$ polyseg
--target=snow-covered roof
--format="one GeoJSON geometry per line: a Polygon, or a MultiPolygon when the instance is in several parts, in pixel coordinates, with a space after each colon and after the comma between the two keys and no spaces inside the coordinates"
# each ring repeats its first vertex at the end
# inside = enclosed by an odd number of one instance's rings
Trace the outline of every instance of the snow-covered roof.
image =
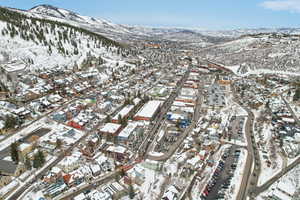
{"type": "Polygon", "coordinates": [[[8,193],[12,191],[10,190],[14,190],[12,189],[16,187],[20,184],[15,180],[13,180],[13,181],[9,183],[9,184],[5,186],[0,189],[0,196],[4,196],[8,193]]]}
{"type": "Polygon", "coordinates": [[[107,148],[107,151],[111,152],[120,153],[125,153],[126,152],[126,148],[121,146],[111,146],[107,148]]]}
{"type": "Polygon", "coordinates": [[[120,132],[119,137],[128,138],[132,132],[136,129],[137,125],[137,123],[130,123],[120,132]]]}
{"type": "Polygon", "coordinates": [[[150,101],[145,104],[138,112],[135,116],[151,118],[155,113],[159,107],[162,103],[162,101],[152,100],[154,101],[150,101]]]}
{"type": "Polygon", "coordinates": [[[31,145],[27,143],[23,143],[19,145],[19,149],[21,152],[25,150],[26,149],[31,147],[31,145]]]}
{"type": "Polygon", "coordinates": [[[120,128],[121,126],[120,124],[110,123],[106,123],[100,130],[100,132],[108,133],[112,133],[113,134],[117,132],[120,128]]]}
{"type": "Polygon", "coordinates": [[[122,118],[126,116],[127,116],[134,107],[134,105],[128,105],[126,106],[113,117],[113,120],[118,120],[119,114],[122,118]]]}
{"type": "Polygon", "coordinates": [[[85,200],[86,198],[84,194],[82,193],[80,194],[75,197],[74,196],[74,200],[85,200]]]}

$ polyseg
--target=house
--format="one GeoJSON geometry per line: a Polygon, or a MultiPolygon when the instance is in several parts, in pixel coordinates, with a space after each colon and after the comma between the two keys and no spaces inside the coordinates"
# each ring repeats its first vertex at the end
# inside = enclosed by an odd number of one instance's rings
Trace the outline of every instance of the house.
{"type": "Polygon", "coordinates": [[[17,177],[21,174],[26,171],[25,167],[22,163],[16,164],[12,161],[2,160],[0,160],[0,171],[2,175],[5,175],[17,177]]]}
{"type": "Polygon", "coordinates": [[[66,184],[70,187],[74,187],[73,186],[81,184],[84,180],[84,176],[81,172],[80,170],[76,170],[68,174],[65,174],[63,177],[63,179],[65,183],[66,184]]]}
{"type": "Polygon", "coordinates": [[[27,143],[21,143],[19,146],[19,152],[22,158],[23,156],[23,159],[26,155],[32,151],[32,145],[27,143]]]}
{"type": "Polygon", "coordinates": [[[121,146],[109,146],[106,150],[106,151],[111,157],[115,158],[120,161],[121,160],[123,160],[127,155],[127,151],[126,153],[127,149],[125,147],[121,146]]]}
{"type": "Polygon", "coordinates": [[[56,167],[53,167],[50,172],[46,175],[44,177],[43,181],[47,183],[53,183],[57,182],[57,180],[62,178],[63,176],[63,172],[60,168],[56,167]]]}
{"type": "Polygon", "coordinates": [[[81,157],[81,153],[78,152],[77,154],[74,153],[70,156],[65,157],[63,160],[58,163],[58,167],[62,169],[65,173],[68,173],[75,170],[76,169],[78,169],[82,164],[83,163],[81,157]]]}
{"type": "Polygon", "coordinates": [[[96,164],[93,164],[89,165],[91,171],[94,177],[95,176],[99,176],[101,173],[101,169],[99,165],[95,163],[96,164]]]}

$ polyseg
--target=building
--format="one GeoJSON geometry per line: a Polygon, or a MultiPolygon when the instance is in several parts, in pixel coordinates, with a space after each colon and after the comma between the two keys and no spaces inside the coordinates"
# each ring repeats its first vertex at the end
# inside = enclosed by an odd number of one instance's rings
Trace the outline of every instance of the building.
{"type": "Polygon", "coordinates": [[[32,145],[27,143],[21,143],[19,146],[19,152],[22,158],[25,158],[26,155],[32,151],[32,145]]]}
{"type": "Polygon", "coordinates": [[[106,136],[112,135],[113,136],[117,136],[121,130],[122,128],[123,127],[119,124],[113,123],[107,123],[99,130],[100,132],[100,134],[102,134],[106,136]]]}
{"type": "Polygon", "coordinates": [[[151,121],[155,116],[158,112],[161,107],[162,103],[162,101],[158,101],[154,100],[146,103],[138,112],[134,117],[134,120],[138,121],[140,120],[151,121]]]}
{"type": "Polygon", "coordinates": [[[122,143],[127,144],[127,143],[134,134],[134,132],[136,132],[138,126],[137,123],[130,123],[119,133],[118,137],[118,141],[122,143]]]}
{"type": "Polygon", "coordinates": [[[122,111],[120,111],[113,117],[112,122],[115,123],[119,123],[119,117],[120,115],[122,119],[125,118],[127,118],[133,110],[134,109],[134,105],[127,105],[120,110],[122,111]]]}
{"type": "Polygon", "coordinates": [[[9,184],[8,184],[3,187],[0,188],[0,197],[1,199],[5,199],[7,197],[19,186],[19,182],[16,180],[11,181],[9,184]]]}
{"type": "Polygon", "coordinates": [[[127,157],[127,149],[125,147],[121,146],[110,146],[106,149],[106,153],[110,156],[114,158],[118,161],[120,161],[127,157]]]}
{"type": "Polygon", "coordinates": [[[16,164],[12,161],[2,160],[0,160],[0,171],[2,175],[5,175],[17,177],[21,174],[26,171],[25,166],[23,164],[19,163],[20,164],[16,164]]]}
{"type": "Polygon", "coordinates": [[[10,91],[14,91],[16,88],[18,81],[18,75],[21,75],[24,71],[26,69],[27,65],[21,61],[13,61],[0,65],[0,76],[2,83],[3,83],[7,86],[10,91]]]}
{"type": "Polygon", "coordinates": [[[162,200],[177,200],[179,195],[179,191],[178,190],[175,186],[172,185],[170,186],[169,187],[165,193],[162,198],[162,200]]]}

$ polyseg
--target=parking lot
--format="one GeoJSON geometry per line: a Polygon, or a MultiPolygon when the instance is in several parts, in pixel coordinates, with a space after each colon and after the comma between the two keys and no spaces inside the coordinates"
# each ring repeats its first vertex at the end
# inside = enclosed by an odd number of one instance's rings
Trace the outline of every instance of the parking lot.
{"type": "Polygon", "coordinates": [[[225,191],[230,188],[229,187],[231,183],[232,178],[235,172],[237,162],[240,152],[236,145],[226,149],[226,150],[222,156],[222,158],[218,163],[218,165],[214,173],[203,192],[201,198],[207,200],[211,200],[224,199],[225,195],[225,191]]]}
{"type": "Polygon", "coordinates": [[[230,140],[232,141],[237,140],[243,142],[245,142],[245,140],[243,136],[243,129],[245,121],[245,117],[240,117],[240,116],[238,117],[232,117],[230,121],[231,122],[229,127],[229,131],[231,135],[230,136],[230,140]]]}

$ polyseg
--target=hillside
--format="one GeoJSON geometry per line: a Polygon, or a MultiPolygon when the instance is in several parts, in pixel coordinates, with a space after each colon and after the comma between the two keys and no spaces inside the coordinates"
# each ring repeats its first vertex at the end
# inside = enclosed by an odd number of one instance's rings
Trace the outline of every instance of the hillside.
{"type": "Polygon", "coordinates": [[[21,60],[29,64],[31,68],[49,68],[59,66],[64,66],[68,67],[76,64],[80,64],[88,57],[102,57],[108,60],[120,59],[122,54],[128,54],[127,49],[122,45],[101,35],[91,32],[91,31],[68,24],[47,19],[41,19],[28,16],[13,10],[0,7],[0,30],[1,34],[0,43],[0,62],[5,62],[11,60],[21,60]]]}
{"type": "Polygon", "coordinates": [[[206,46],[224,41],[224,40],[228,41],[228,37],[226,38],[222,36],[218,37],[206,35],[204,35],[200,32],[186,28],[157,28],[149,27],[133,26],[118,24],[116,24],[107,20],[86,16],[81,15],[72,11],[60,8],[55,7],[50,5],[39,5],[27,10],[22,10],[10,8],[10,10],[23,14],[27,16],[42,19],[46,19],[60,22],[69,24],[76,27],[83,28],[92,32],[100,34],[106,37],[114,40],[123,42],[127,43],[136,40],[152,39],[159,40],[166,40],[186,42],[199,43],[200,46],[206,46]]]}
{"type": "Polygon", "coordinates": [[[272,34],[260,34],[256,35],[251,35],[239,38],[233,41],[211,47],[201,51],[201,57],[215,61],[231,68],[239,74],[243,74],[267,72],[284,72],[296,74],[299,74],[300,68],[300,53],[299,49],[300,45],[300,37],[296,35],[272,34]]]}

